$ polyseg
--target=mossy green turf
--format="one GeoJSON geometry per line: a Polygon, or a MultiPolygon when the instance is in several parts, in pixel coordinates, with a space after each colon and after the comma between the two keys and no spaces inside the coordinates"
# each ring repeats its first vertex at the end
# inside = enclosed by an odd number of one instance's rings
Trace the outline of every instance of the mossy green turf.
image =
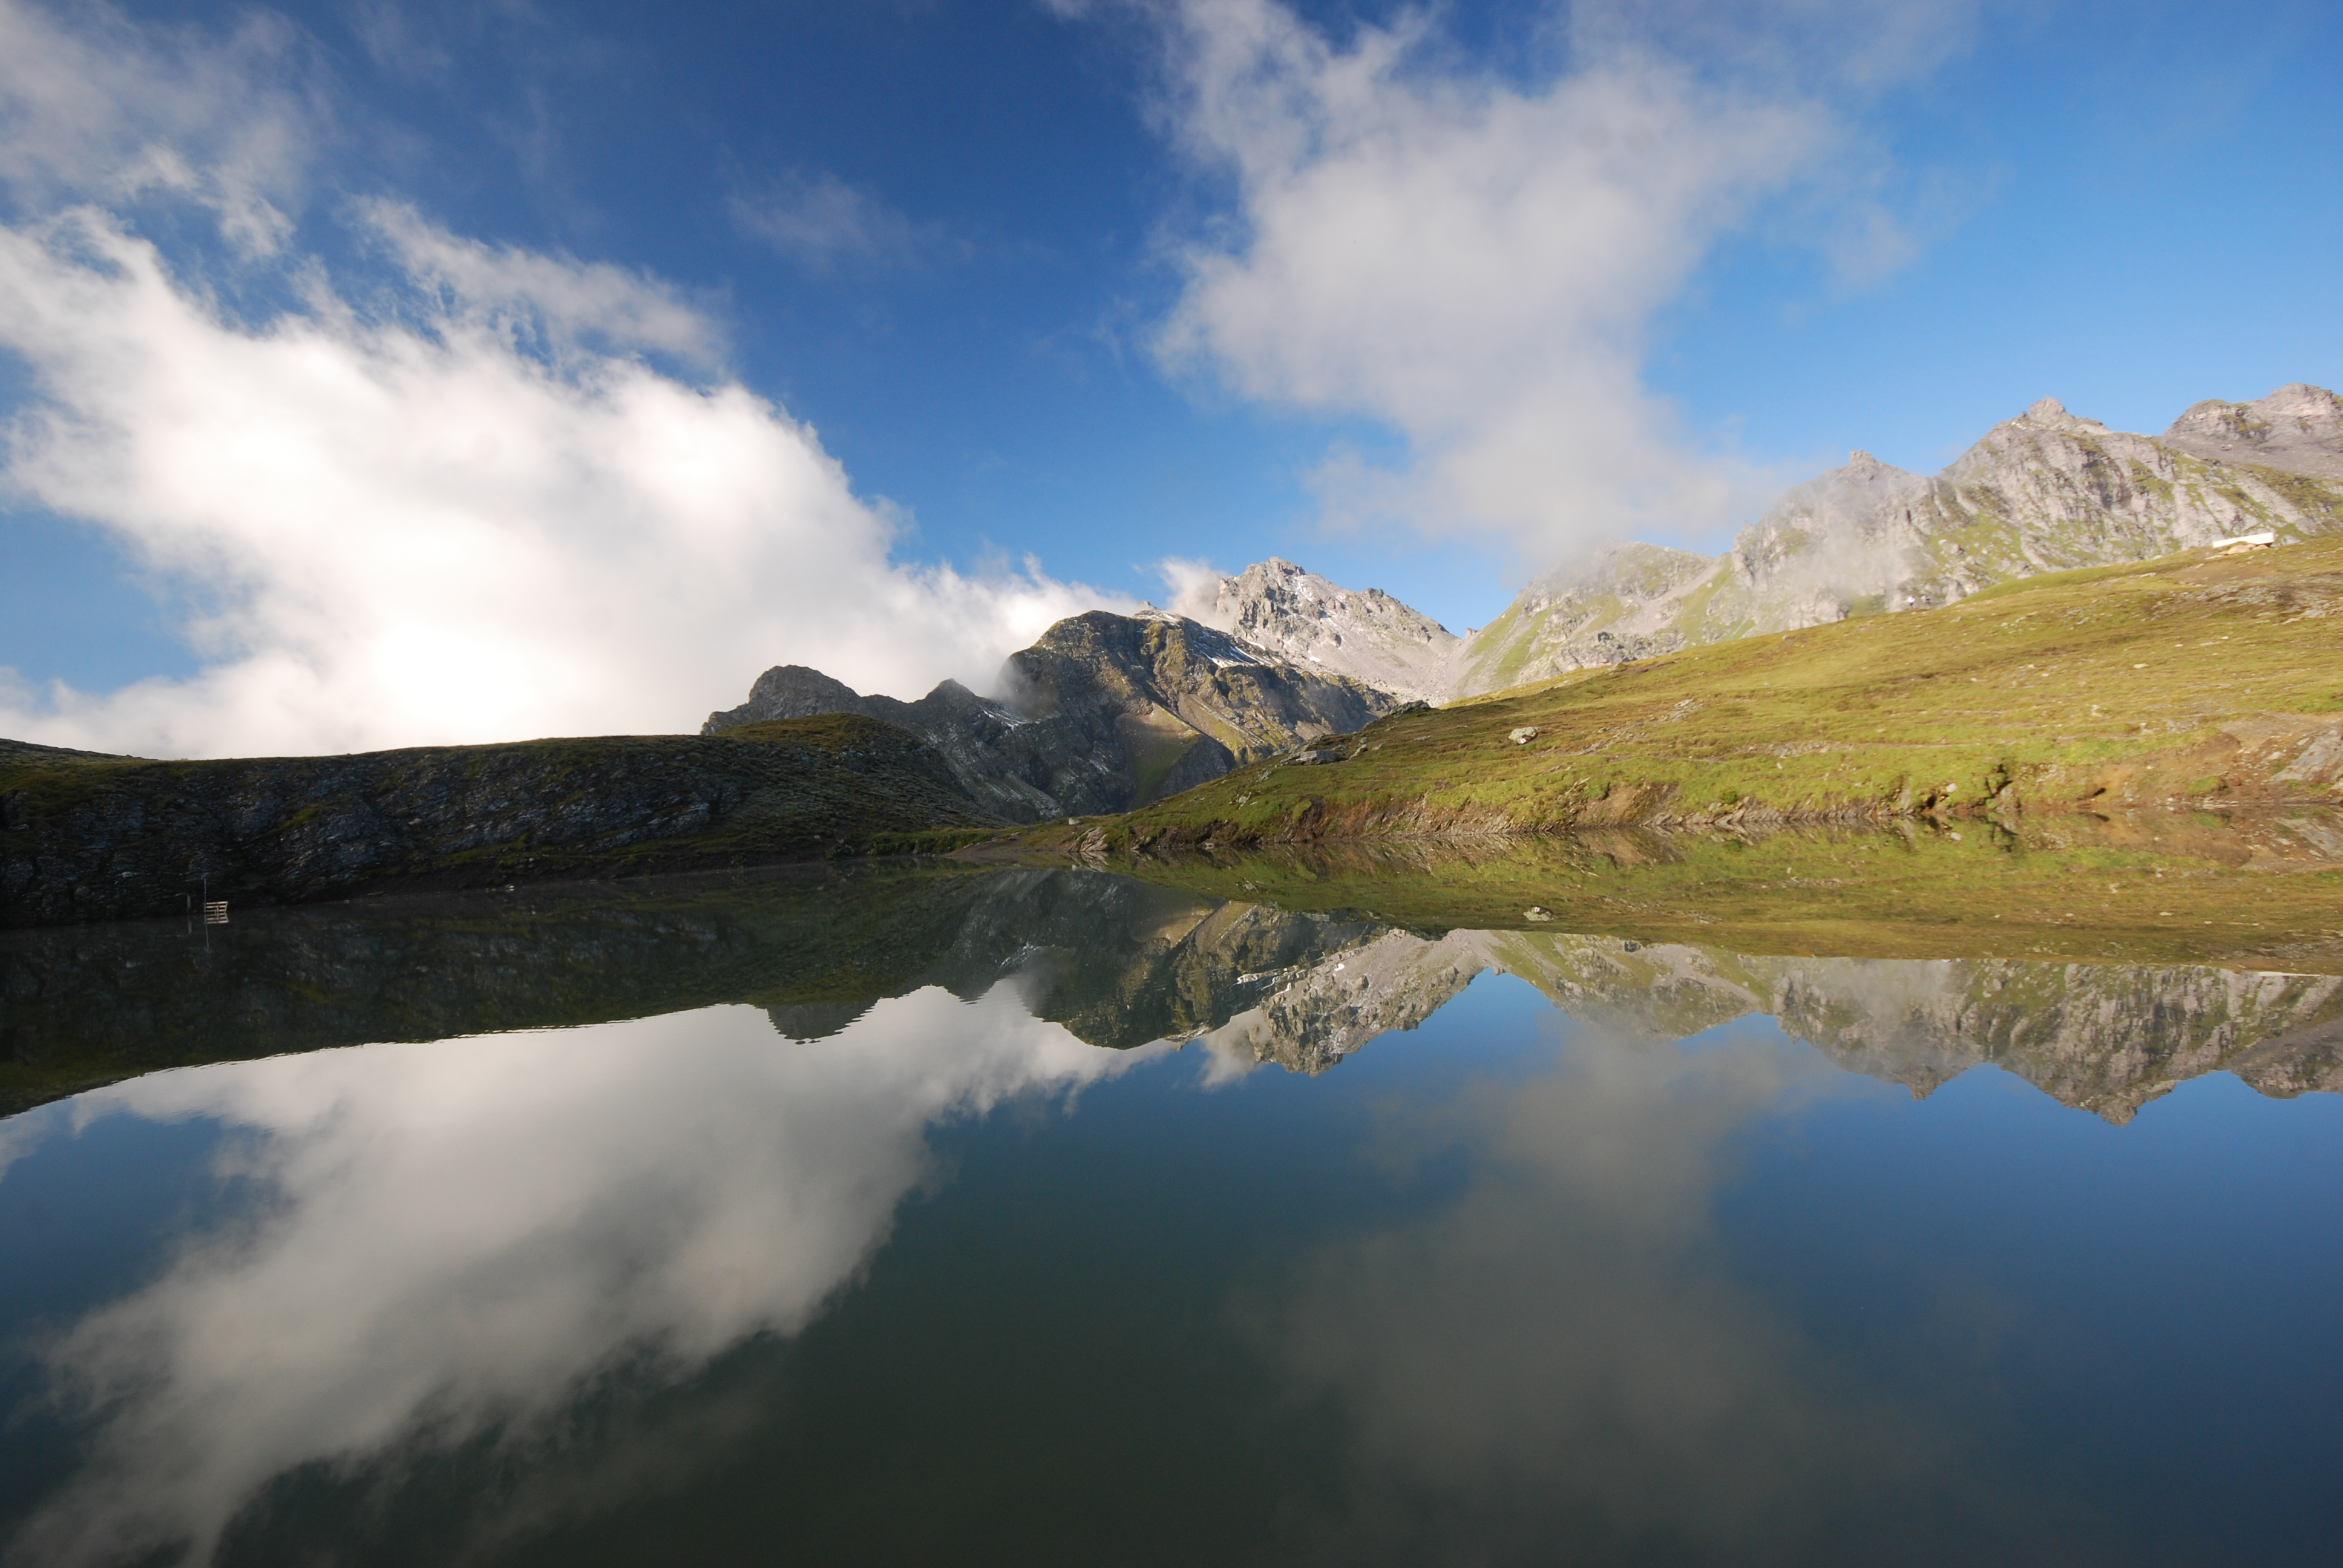
{"type": "Polygon", "coordinates": [[[1747,951],[2056,954],[2330,966],[2343,917],[2343,870],[2318,845],[2336,842],[2331,783],[2280,779],[2252,739],[2319,731],[2343,704],[2343,543],[2326,539],[2243,556],[2184,555],[2014,583],[1946,609],[1884,615],[1704,647],[1383,720],[1342,744],[1346,761],[1252,768],[1117,819],[1028,832],[999,852],[1101,857],[1138,875],[1229,896],[1359,909],[1430,927],[1521,926],[1532,903],[1553,910],[1557,929],[1717,940],[1747,951]],[[1684,827],[1607,859],[1586,835],[1654,825],[1684,827]],[[2188,806],[2233,807],[2236,829],[2193,827],[2188,806]],[[1783,832],[1911,821],[1909,836],[1783,832]],[[2118,809],[2149,816],[2109,829],[2084,812],[2118,809]]]}

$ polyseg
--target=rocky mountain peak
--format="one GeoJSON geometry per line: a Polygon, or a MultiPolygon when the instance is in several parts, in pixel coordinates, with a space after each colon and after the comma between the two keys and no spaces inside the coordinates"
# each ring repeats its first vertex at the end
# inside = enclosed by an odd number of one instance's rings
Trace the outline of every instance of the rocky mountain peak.
{"type": "Polygon", "coordinates": [[[2115,431],[2047,397],[1993,428],[1937,476],[1914,475],[1855,448],[1844,466],[1791,488],[1715,558],[1634,541],[1593,552],[1532,581],[1505,612],[1464,639],[1378,588],[1348,589],[1278,556],[1186,589],[1174,609],[1069,617],[1004,666],[997,700],[947,682],[914,705],[858,694],[818,670],[790,665],[766,671],[741,709],[710,716],[706,733],[763,719],[856,711],[913,729],[945,752],[960,781],[990,809],[1020,820],[1125,809],[1322,734],[1350,731],[1407,699],[1438,702],[1734,638],[1955,602],[1982,588],[2045,571],[2144,559],[2263,528],[2293,538],[2343,529],[2343,397],[2298,382],[2249,403],[2199,402],[2158,439],[2115,431]]]}
{"type": "Polygon", "coordinates": [[[2343,529],[2343,400],[2321,388],[2296,383],[2248,404],[2198,403],[2160,439],[2114,431],[2048,397],[1995,427],[1937,476],[1914,475],[1855,450],[1845,466],[1792,488],[1714,560],[1643,545],[1608,550],[1538,578],[1456,654],[1452,696],[1472,695],[1680,648],[1865,615],[1951,604],[1983,588],[2038,573],[2149,558],[2263,528],[2294,538],[2343,529]]]}
{"type": "Polygon", "coordinates": [[[2214,462],[2246,463],[2325,478],[2343,478],[2343,398],[2323,388],[2296,382],[2252,402],[2202,401],[2188,408],[2158,440],[2162,444],[2214,462]]]}
{"type": "MultiPolygon", "coordinates": [[[[850,688],[816,668],[791,665],[772,668],[758,678],[750,690],[749,706],[756,710],[754,719],[739,719],[739,723],[807,717],[829,713],[870,714],[869,702],[850,688]]],[[[711,716],[710,727],[704,727],[702,733],[713,733],[717,716],[711,716]]]]}
{"type": "Polygon", "coordinates": [[[1443,627],[1376,588],[1353,591],[1280,558],[1272,557],[1210,586],[1210,599],[1194,605],[1196,618],[1273,654],[1414,699],[1436,700],[1449,684],[1448,663],[1460,640],[1443,627]]]}
{"type": "Polygon", "coordinates": [[[2066,432],[2101,432],[2107,428],[2102,422],[2072,415],[2057,398],[2046,397],[2038,400],[2010,424],[2028,424],[2044,429],[2066,432]]]}
{"type": "Polygon", "coordinates": [[[1353,732],[1399,705],[1399,698],[1316,665],[1291,662],[1229,633],[1172,612],[1150,609],[1131,617],[1098,610],[1063,619],[1004,663],[991,699],[947,680],[915,703],[859,692],[816,669],[777,666],[756,679],[747,704],[709,717],[701,733],[715,734],[767,719],[839,712],[861,714],[912,732],[938,750],[956,780],[990,812],[1017,822],[1124,810],[1327,734],[1353,732]]]}

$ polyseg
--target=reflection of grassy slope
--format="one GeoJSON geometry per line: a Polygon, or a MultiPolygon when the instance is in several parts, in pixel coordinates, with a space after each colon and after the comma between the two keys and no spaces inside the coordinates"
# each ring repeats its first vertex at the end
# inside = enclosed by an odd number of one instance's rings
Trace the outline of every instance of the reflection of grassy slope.
{"type": "Polygon", "coordinates": [[[1320,841],[1343,838],[1514,831],[1657,822],[1752,822],[1923,814],[1998,814],[2217,799],[2282,803],[2330,797],[2330,776],[2278,777],[2343,713],[2343,540],[2320,540],[2233,558],[2202,554],[2029,579],[1940,610],[1881,616],[1710,646],[1387,719],[1360,733],[1347,760],[1320,767],[1252,767],[1131,813],[1107,827],[1108,847],[1320,841]],[[1541,731],[1527,746],[1506,739],[1522,725],[1541,731]]]}
{"type": "Polygon", "coordinates": [[[1546,929],[1723,947],[1745,953],[1916,958],[2016,958],[2234,965],[2343,974],[2343,868],[2317,857],[2300,828],[2263,817],[2231,822],[2158,813],[2154,819],[2103,822],[2087,816],[2024,825],[2016,836],[1987,825],[1906,833],[1817,827],[1746,838],[1720,832],[1604,831],[1473,846],[1359,842],[1115,858],[1132,875],[1208,896],[1257,900],[1291,909],[1361,913],[1422,930],[1546,929]]]}

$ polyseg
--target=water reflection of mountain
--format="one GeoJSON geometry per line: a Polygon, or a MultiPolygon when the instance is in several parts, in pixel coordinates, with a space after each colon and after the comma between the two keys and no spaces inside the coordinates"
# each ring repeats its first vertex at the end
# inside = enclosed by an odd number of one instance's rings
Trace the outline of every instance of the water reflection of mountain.
{"type": "Polygon", "coordinates": [[[152,921],[28,931],[0,938],[0,1109],[12,1110],[161,1067],[359,1043],[581,1024],[735,1001],[764,1006],[780,1034],[806,1040],[836,1032],[880,999],[934,985],[970,1000],[1014,976],[1027,1008],[1092,1043],[1117,1047],[1205,1036],[1215,1050],[1303,1072],[1322,1071],[1384,1031],[1414,1027],[1485,971],[1519,975],[1574,1017],[1631,1037],[1672,1040],[1745,1015],[1765,1013],[1846,1068],[1926,1092],[1973,1065],[1993,1061],[2062,1101],[2121,1121],[2177,1081],[2226,1068],[2268,1095],[2343,1089],[2343,979],[2169,966],[1745,957],[1700,948],[1529,932],[1453,932],[1436,939],[1361,920],[1202,899],[1102,873],[1075,870],[934,873],[862,869],[268,912],[220,930],[152,921]]]}
{"type": "Polygon", "coordinates": [[[1219,1032],[1218,1040],[1294,1070],[1319,1071],[1387,1029],[1413,1027],[1483,971],[1509,972],[1532,983],[1567,1014],[1628,1038],[1674,1041],[1749,1014],[1766,1014],[1845,1069],[1926,1093],[1973,1066],[1989,1062],[2021,1077],[2057,1100],[2121,1123],[2179,1081],[2227,1070],[2268,1096],[2343,1091],[2343,979],[2206,968],[2029,962],[1999,959],[1915,960],[1750,957],[1680,945],[1637,945],[1614,939],[1516,932],[1453,932],[1437,941],[1388,930],[1353,952],[1308,970],[1219,1032]]]}
{"type": "Polygon", "coordinates": [[[766,1007],[781,1033],[802,1040],[834,1033],[880,1000],[934,985],[970,1000],[1015,975],[1027,1007],[1095,1043],[1124,1047],[1196,1033],[1241,1010],[1269,976],[1369,940],[1377,927],[1210,901],[1086,871],[932,872],[851,868],[259,911],[221,928],[145,920],[0,933],[0,1111],[9,1111],[156,1069],[353,1044],[573,1026],[737,1001],[766,1007]]]}

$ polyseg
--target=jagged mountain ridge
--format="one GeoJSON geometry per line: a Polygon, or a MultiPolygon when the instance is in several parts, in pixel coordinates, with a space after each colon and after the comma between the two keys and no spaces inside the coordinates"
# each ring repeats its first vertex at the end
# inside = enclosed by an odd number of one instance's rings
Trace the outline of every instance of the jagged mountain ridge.
{"type": "Polygon", "coordinates": [[[1209,605],[1198,605],[1197,618],[1288,659],[1313,664],[1411,700],[1443,700],[1453,682],[1452,665],[1462,640],[1442,625],[1379,589],[1351,590],[1274,556],[1216,583],[1209,605]]]}
{"type": "Polygon", "coordinates": [[[2248,404],[2196,404],[2160,438],[2115,432],[2046,398],[1996,427],[1936,477],[1910,474],[1857,450],[1845,466],[1793,488],[1718,558],[1637,542],[1536,580],[1456,653],[1450,696],[1472,695],[1702,643],[1957,600],[1983,588],[2038,573],[2145,559],[2263,528],[2291,538],[2343,528],[2343,398],[2298,383],[2248,404]]]}
{"type": "Polygon", "coordinates": [[[1318,736],[1353,731],[1399,707],[1399,698],[1338,672],[1298,664],[1187,618],[1151,609],[1132,617],[1098,611],[1067,618],[1003,664],[1000,698],[984,699],[948,680],[914,703],[864,694],[805,666],[776,667],[759,677],[745,705],[709,716],[700,733],[709,736],[761,720],[838,712],[862,714],[905,729],[935,747],[963,788],[988,808],[1013,822],[1118,812],[1221,776],[1240,765],[1292,749],[1318,736]]]}
{"type": "Polygon", "coordinates": [[[1960,600],[1981,588],[2040,573],[2147,559],[2261,528],[2294,538],[2343,528],[2343,398],[2298,383],[2249,403],[2199,402],[2157,439],[2112,431],[2046,397],[1991,431],[1938,476],[1913,475],[1856,450],[1845,466],[1791,488],[1721,557],[1632,542],[1532,582],[1498,618],[1464,639],[1380,589],[1352,590],[1274,557],[1182,597],[1193,617],[1155,611],[1071,617],[1004,665],[997,699],[945,681],[915,703],[861,694],[807,667],[777,667],[758,678],[743,706],[709,717],[703,735],[765,719],[851,711],[901,726],[936,746],[962,786],[989,809],[1017,822],[1127,810],[1327,733],[1348,733],[1407,699],[1443,701],[1715,641],[1960,600]]]}
{"type": "Polygon", "coordinates": [[[2318,477],[2343,480],[2343,397],[2321,388],[2296,382],[2254,402],[2236,404],[2207,399],[2193,406],[2159,438],[2162,444],[2214,461],[2247,463],[2318,477]]]}

